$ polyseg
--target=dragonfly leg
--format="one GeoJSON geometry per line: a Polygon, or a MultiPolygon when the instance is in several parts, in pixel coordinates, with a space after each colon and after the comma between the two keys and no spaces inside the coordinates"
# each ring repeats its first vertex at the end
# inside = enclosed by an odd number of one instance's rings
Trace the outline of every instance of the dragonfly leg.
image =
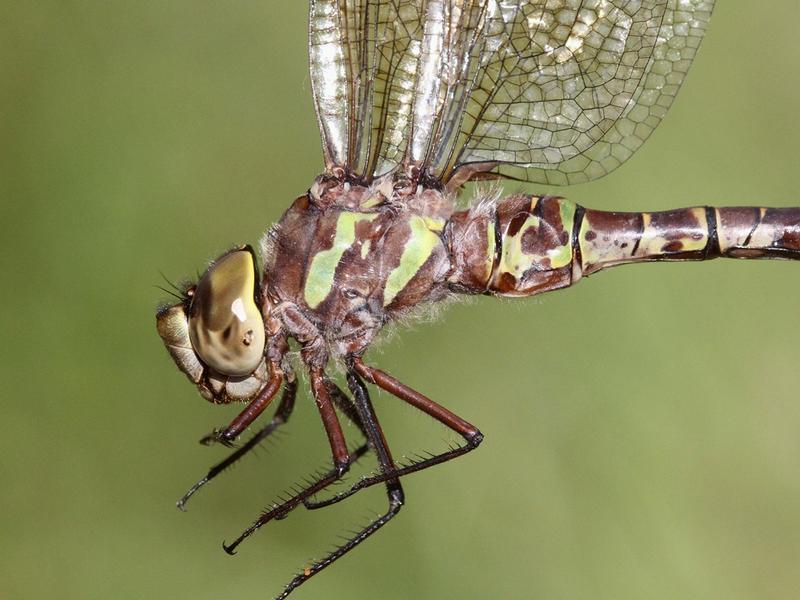
{"type": "Polygon", "coordinates": [[[477,428],[445,408],[413,389],[403,384],[387,373],[364,364],[358,357],[352,362],[354,371],[364,379],[417,408],[451,429],[463,437],[465,441],[463,445],[412,463],[360,479],[351,488],[324,500],[316,501],[309,500],[304,503],[307,509],[313,510],[338,503],[361,490],[389,479],[401,477],[434,466],[461,456],[475,449],[483,441],[483,435],[477,428]]]}
{"type": "Polygon", "coordinates": [[[348,418],[348,420],[355,424],[366,440],[367,433],[358,413],[355,405],[348,395],[343,392],[337,385],[329,380],[326,383],[330,397],[338,410],[348,418]]]}
{"type": "Polygon", "coordinates": [[[280,389],[284,379],[283,372],[274,364],[270,370],[271,374],[268,381],[257,395],[247,406],[228,426],[223,429],[216,429],[210,434],[201,439],[200,444],[211,445],[218,443],[231,447],[234,441],[249,425],[253,423],[269,404],[280,389]]]}
{"type": "MultiPolygon", "coordinates": [[[[238,545],[268,522],[282,519],[309,497],[321,491],[344,476],[352,463],[366,453],[368,446],[363,445],[350,454],[334,407],[334,401],[330,392],[335,386],[325,378],[322,369],[312,367],[309,371],[312,391],[330,443],[333,462],[333,468],[319,474],[313,479],[304,482],[304,486],[295,489],[292,495],[265,511],[244,531],[230,544],[223,544],[223,548],[230,554],[234,554],[238,545]]],[[[359,421],[363,424],[363,417],[358,410],[359,421]]],[[[344,397],[344,393],[333,393],[334,398],[338,395],[344,397]]],[[[347,402],[340,398],[336,398],[346,406],[347,402]]],[[[347,413],[349,409],[345,408],[343,412],[347,413]]]]}
{"type": "Polygon", "coordinates": [[[183,511],[188,500],[200,489],[217,476],[239,460],[266,439],[282,425],[287,422],[294,408],[297,384],[293,377],[285,382],[282,396],[279,404],[270,422],[253,436],[244,444],[223,460],[210,468],[207,474],[193,485],[176,503],[178,508],[183,511]]]}
{"type": "Polygon", "coordinates": [[[321,560],[316,561],[293,578],[275,600],[283,600],[296,588],[346,554],[379,530],[399,512],[404,502],[404,494],[399,480],[391,475],[395,468],[394,462],[371,403],[367,389],[356,373],[351,370],[348,374],[348,384],[353,394],[355,406],[369,443],[378,458],[381,473],[390,475],[385,479],[387,497],[389,505],[385,513],[372,521],[344,543],[321,560]]]}

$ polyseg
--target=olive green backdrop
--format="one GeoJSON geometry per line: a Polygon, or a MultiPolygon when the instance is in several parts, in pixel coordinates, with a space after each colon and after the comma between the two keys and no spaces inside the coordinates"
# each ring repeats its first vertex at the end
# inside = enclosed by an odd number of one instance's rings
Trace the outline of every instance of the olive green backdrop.
{"type": "MultiPolygon", "coordinates": [[[[160,0],[4,2],[0,33],[0,256],[1,340],[0,597],[12,599],[271,598],[303,563],[385,505],[378,488],[334,509],[313,513],[302,510],[254,535],[232,559],[220,549],[289,484],[327,461],[326,443],[316,410],[305,391],[284,436],[201,493],[181,515],[173,503],[224,450],[198,446],[199,436],[228,421],[239,407],[210,407],[174,368],[154,330],[161,271],[172,280],[193,274],[233,243],[254,242],[321,170],[321,156],[306,74],[305,2],[160,0]]],[[[570,290],[523,302],[480,299],[450,307],[439,319],[397,333],[368,357],[481,427],[487,439],[475,454],[405,480],[407,507],[380,534],[295,593],[297,598],[786,599],[800,594],[800,264],[718,261],[707,264],[629,266],[594,277],[570,290]]],[[[599,182],[557,191],[590,207],[653,210],[696,203],[789,205],[799,203],[797,0],[763,3],[722,0],[688,82],[662,126],[628,164],[599,182]]],[[[451,436],[387,395],[374,397],[395,455],[442,448],[451,436]]],[[[512,184],[508,190],[555,191],[512,184]]]]}

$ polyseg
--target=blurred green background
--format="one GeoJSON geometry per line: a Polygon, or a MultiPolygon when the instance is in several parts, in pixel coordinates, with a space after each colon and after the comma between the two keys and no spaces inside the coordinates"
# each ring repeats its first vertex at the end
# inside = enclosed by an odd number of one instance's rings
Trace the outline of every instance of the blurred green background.
{"type": "MultiPolygon", "coordinates": [[[[322,169],[306,65],[305,2],[151,0],[43,1],[4,3],[0,29],[0,245],[3,359],[0,598],[271,598],[308,557],[319,555],[341,534],[385,506],[379,489],[326,512],[298,511],[250,539],[233,559],[220,550],[289,484],[327,461],[326,443],[314,405],[304,392],[285,436],[204,490],[181,515],[173,503],[224,450],[198,446],[199,436],[228,421],[239,407],[210,407],[174,368],[153,328],[161,275],[179,280],[234,243],[255,241],[322,169]]],[[[780,599],[800,597],[800,347],[800,271],[797,263],[716,261],[708,264],[635,266],[611,271],[564,292],[526,301],[477,300],[449,308],[441,319],[396,334],[368,357],[481,427],[487,440],[472,456],[406,479],[407,507],[385,530],[296,593],[300,598],[532,598],[555,599],[727,598],[780,599]]],[[[626,210],[660,209],[698,203],[797,205],[800,74],[796,0],[769,3],[721,2],[687,83],[662,127],[630,162],[602,181],[557,191],[588,206],[626,210]]],[[[444,446],[447,433],[387,396],[374,398],[395,455],[444,446]]]]}

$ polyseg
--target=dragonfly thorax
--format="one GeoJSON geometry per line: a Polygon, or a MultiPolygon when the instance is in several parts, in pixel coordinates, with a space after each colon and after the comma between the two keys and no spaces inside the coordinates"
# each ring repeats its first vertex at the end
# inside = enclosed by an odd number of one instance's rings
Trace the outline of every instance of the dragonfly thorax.
{"type": "Polygon", "coordinates": [[[448,293],[446,278],[451,265],[444,239],[444,230],[452,210],[452,203],[447,195],[437,190],[418,188],[410,195],[399,199],[391,186],[384,184],[369,187],[319,180],[308,193],[298,198],[264,239],[265,290],[274,303],[276,316],[283,321],[288,335],[301,341],[315,334],[322,337],[328,350],[337,355],[360,354],[384,324],[420,305],[441,299],[448,293]]]}

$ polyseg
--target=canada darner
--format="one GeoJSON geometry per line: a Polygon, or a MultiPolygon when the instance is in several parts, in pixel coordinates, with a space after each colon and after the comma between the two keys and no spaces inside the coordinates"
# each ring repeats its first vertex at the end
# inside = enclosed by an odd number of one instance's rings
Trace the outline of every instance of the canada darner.
{"type": "MultiPolygon", "coordinates": [[[[355,456],[372,450],[381,466],[380,474],[358,482],[351,491],[385,483],[389,510],[334,553],[297,576],[281,597],[362,541],[394,516],[404,501],[399,477],[466,453],[482,441],[478,429],[387,374],[361,362],[363,353],[382,326],[456,293],[525,296],[565,287],[598,270],[622,263],[659,260],[700,260],[719,256],[796,258],[800,249],[800,210],[700,207],[657,213],[613,213],[584,209],[558,197],[519,195],[502,198],[490,187],[465,210],[455,210],[452,197],[465,181],[506,175],[543,183],[574,183],[600,177],[628,158],[660,121],[683,80],[709,19],[713,2],[563,2],[556,8],[536,2],[311,2],[310,45],[312,83],[323,141],[325,171],[262,241],[263,275],[259,281],[255,251],[244,246],[221,256],[195,284],[185,288],[183,302],[159,311],[158,328],[175,360],[207,399],[217,403],[250,402],[232,424],[205,437],[206,443],[232,443],[284,387],[274,420],[223,464],[238,459],[288,418],[294,401],[295,377],[287,358],[289,338],[297,341],[332,449],[334,467],[313,484],[264,515],[227,548],[230,552],[246,537],[271,519],[282,518],[297,506],[320,507],[311,497],[342,477],[355,456]],[[464,436],[464,446],[418,463],[398,467],[393,460],[369,400],[365,380],[410,403],[464,436]],[[358,424],[369,443],[353,453],[348,452],[334,406],[358,424]],[[337,359],[346,364],[351,399],[326,377],[326,368],[337,359]]],[[[179,504],[220,471],[216,466],[179,504]]]]}

